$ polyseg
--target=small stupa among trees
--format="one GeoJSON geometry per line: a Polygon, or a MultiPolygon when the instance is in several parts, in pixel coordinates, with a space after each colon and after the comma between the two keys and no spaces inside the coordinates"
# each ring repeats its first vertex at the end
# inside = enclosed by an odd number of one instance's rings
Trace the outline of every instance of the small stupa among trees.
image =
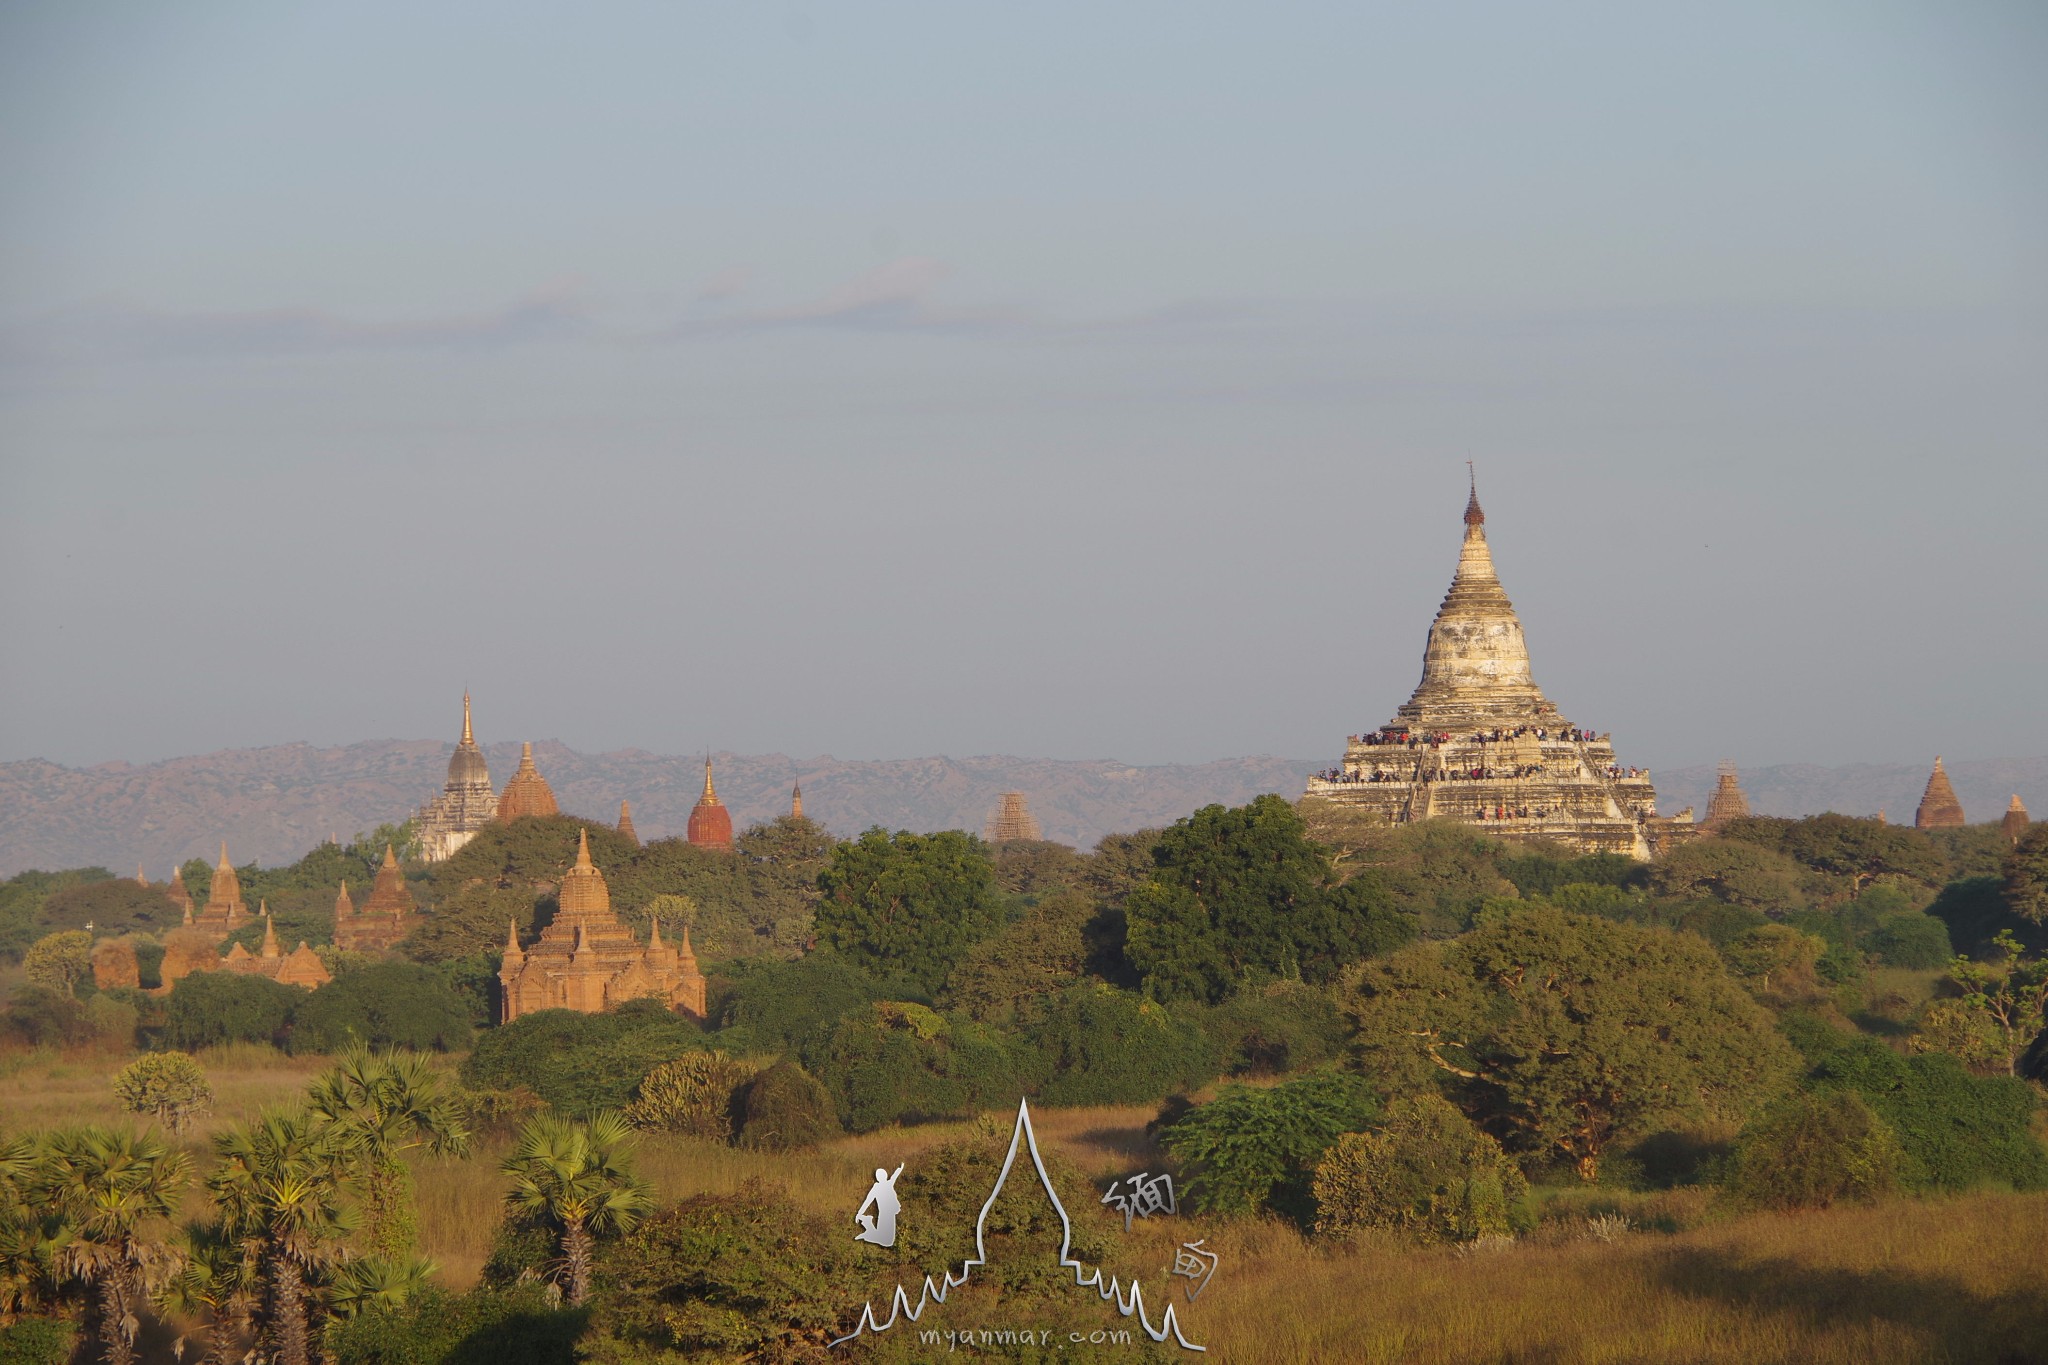
{"type": "Polygon", "coordinates": [[[984,828],[984,839],[993,843],[1017,840],[1039,841],[1042,837],[1039,823],[1029,809],[1025,794],[1018,792],[1006,792],[1001,795],[999,805],[989,818],[984,828]]]}
{"type": "Polygon", "coordinates": [[[1736,768],[1732,762],[1725,761],[1720,765],[1716,790],[1710,798],[1705,820],[1701,822],[1703,830],[1709,833],[1717,833],[1730,821],[1747,817],[1752,813],[1746,795],[1740,785],[1736,768]]]}
{"type": "Polygon", "coordinates": [[[1944,768],[1942,758],[1937,756],[1915,816],[1915,827],[1922,829],[1963,827],[1967,823],[1964,811],[1944,768]]]}

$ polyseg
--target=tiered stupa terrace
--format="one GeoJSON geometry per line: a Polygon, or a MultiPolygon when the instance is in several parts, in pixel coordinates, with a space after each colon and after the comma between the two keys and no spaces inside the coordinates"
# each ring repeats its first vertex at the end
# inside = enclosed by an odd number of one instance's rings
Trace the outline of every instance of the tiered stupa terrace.
{"type": "Polygon", "coordinates": [[[1436,817],[1463,820],[1503,838],[1557,843],[1585,853],[1615,853],[1646,859],[1657,846],[1698,833],[1689,820],[1660,820],[1648,771],[1620,765],[1608,735],[1574,726],[1534,683],[1522,628],[1494,568],[1475,486],[1464,514],[1465,532],[1454,580],[1429,631],[1421,682],[1389,723],[1370,733],[1350,736],[1341,766],[1310,777],[1304,795],[1368,811],[1394,826],[1436,817]]]}

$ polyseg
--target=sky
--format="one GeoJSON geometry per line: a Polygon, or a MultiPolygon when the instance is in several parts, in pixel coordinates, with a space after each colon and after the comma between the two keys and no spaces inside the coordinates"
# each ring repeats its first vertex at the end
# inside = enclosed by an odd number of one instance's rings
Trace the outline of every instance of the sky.
{"type": "Polygon", "coordinates": [[[0,758],[92,764],[297,741],[454,737],[467,686],[483,739],[864,758],[1002,753],[1163,763],[1262,753],[1335,761],[1346,734],[1386,722],[1417,681],[1426,630],[1455,565],[1470,460],[1502,579],[1523,617],[1537,681],[1574,723],[1612,732],[1625,763],[1849,763],[2048,755],[2048,552],[2048,9],[2033,3],[1086,4],[116,3],[0,10],[0,758]]]}

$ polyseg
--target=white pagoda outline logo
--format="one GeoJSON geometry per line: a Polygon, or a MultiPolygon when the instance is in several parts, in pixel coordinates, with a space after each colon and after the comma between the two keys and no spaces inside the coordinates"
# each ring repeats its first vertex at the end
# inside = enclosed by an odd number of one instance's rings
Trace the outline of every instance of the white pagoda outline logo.
{"type": "Polygon", "coordinates": [[[860,1321],[853,1331],[829,1343],[833,1348],[864,1333],[888,1331],[901,1317],[916,1322],[929,1303],[943,1303],[951,1290],[965,1284],[972,1268],[986,1264],[985,1222],[995,1201],[1001,1193],[1017,1157],[1020,1141],[1027,1146],[1041,1185],[1058,1215],[1063,1229],[1058,1263],[1073,1270],[1077,1287],[1096,1289],[1103,1301],[1114,1302],[1121,1316],[1137,1316],[1149,1339],[1160,1343],[1170,1337],[1188,1351],[1206,1352],[1207,1347],[1186,1341],[1170,1301],[1155,1327],[1145,1307],[1141,1285],[1134,1280],[1124,1287],[1114,1275],[1104,1284],[1101,1268],[1090,1268],[1071,1255],[1072,1225],[1046,1170],[1035,1139],[1026,1100],[1021,1098],[1016,1121],[1002,1169],[978,1216],[975,1229],[976,1254],[962,1263],[957,1273],[948,1269],[938,1283],[926,1275],[915,1305],[900,1283],[895,1290],[887,1321],[877,1321],[871,1300],[864,1305],[860,1321]]]}

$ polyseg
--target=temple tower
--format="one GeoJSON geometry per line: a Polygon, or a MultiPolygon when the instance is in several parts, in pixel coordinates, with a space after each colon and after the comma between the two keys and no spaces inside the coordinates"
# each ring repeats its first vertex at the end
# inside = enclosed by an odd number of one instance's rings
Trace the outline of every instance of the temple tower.
{"type": "Polygon", "coordinates": [[[1443,817],[1466,821],[1502,838],[1560,843],[1583,853],[1608,852],[1638,857],[1697,836],[1701,829],[1687,818],[1659,818],[1649,772],[1619,764],[1609,736],[1573,725],[1535,684],[1523,630],[1494,565],[1474,482],[1463,515],[1463,536],[1453,581],[1427,634],[1421,681],[1390,722],[1375,731],[1350,737],[1341,765],[1309,778],[1304,796],[1363,810],[1390,825],[1443,817]]]}
{"type": "Polygon", "coordinates": [[[1748,817],[1751,813],[1747,798],[1739,783],[1735,764],[1725,761],[1720,766],[1717,787],[1709,801],[1706,819],[1701,824],[1708,833],[1716,833],[1731,820],[1748,817]]]}
{"type": "Polygon", "coordinates": [[[553,792],[534,764],[531,742],[524,742],[518,767],[498,800],[496,819],[506,823],[528,816],[553,816],[560,812],[553,792]]]}
{"type": "Polygon", "coordinates": [[[2025,833],[2030,823],[2029,814],[2019,795],[2014,793],[2001,821],[2001,830],[2012,844],[2016,844],[2025,833]]]}
{"type": "Polygon", "coordinates": [[[1945,771],[1941,757],[1937,756],[1915,816],[1915,826],[1922,829],[1961,827],[1967,823],[1964,812],[1945,771]]]}
{"type": "Polygon", "coordinates": [[[243,900],[238,876],[230,861],[224,840],[220,847],[219,859],[214,871],[205,906],[197,917],[197,923],[209,929],[218,928],[223,936],[247,921],[249,912],[243,900]]]}
{"type": "Polygon", "coordinates": [[[352,906],[344,884],[336,904],[336,919],[333,942],[339,948],[358,951],[389,952],[417,926],[416,904],[391,845],[387,844],[384,860],[374,878],[370,894],[359,909],[352,906]]]}
{"type": "Polygon", "coordinates": [[[428,863],[445,860],[482,830],[497,814],[498,800],[493,790],[484,755],[473,737],[470,695],[464,691],[462,734],[449,763],[443,791],[416,815],[422,856],[428,863]]]}
{"type": "Polygon", "coordinates": [[[800,782],[793,784],[791,798],[790,818],[796,820],[805,819],[800,782]]]}
{"type": "Polygon", "coordinates": [[[733,842],[733,831],[730,813],[721,803],[715,791],[712,763],[708,756],[705,762],[703,792],[690,814],[687,829],[687,841],[693,845],[716,849],[731,849],[733,842]]]}
{"type": "Polygon", "coordinates": [[[623,799],[616,831],[636,848],[642,845],[632,820],[629,801],[623,799]]]}
{"type": "Polygon", "coordinates": [[[1029,810],[1026,795],[1018,792],[1002,793],[997,809],[990,816],[984,827],[984,838],[991,843],[1018,840],[1038,841],[1041,837],[1039,823],[1029,810]]]}

